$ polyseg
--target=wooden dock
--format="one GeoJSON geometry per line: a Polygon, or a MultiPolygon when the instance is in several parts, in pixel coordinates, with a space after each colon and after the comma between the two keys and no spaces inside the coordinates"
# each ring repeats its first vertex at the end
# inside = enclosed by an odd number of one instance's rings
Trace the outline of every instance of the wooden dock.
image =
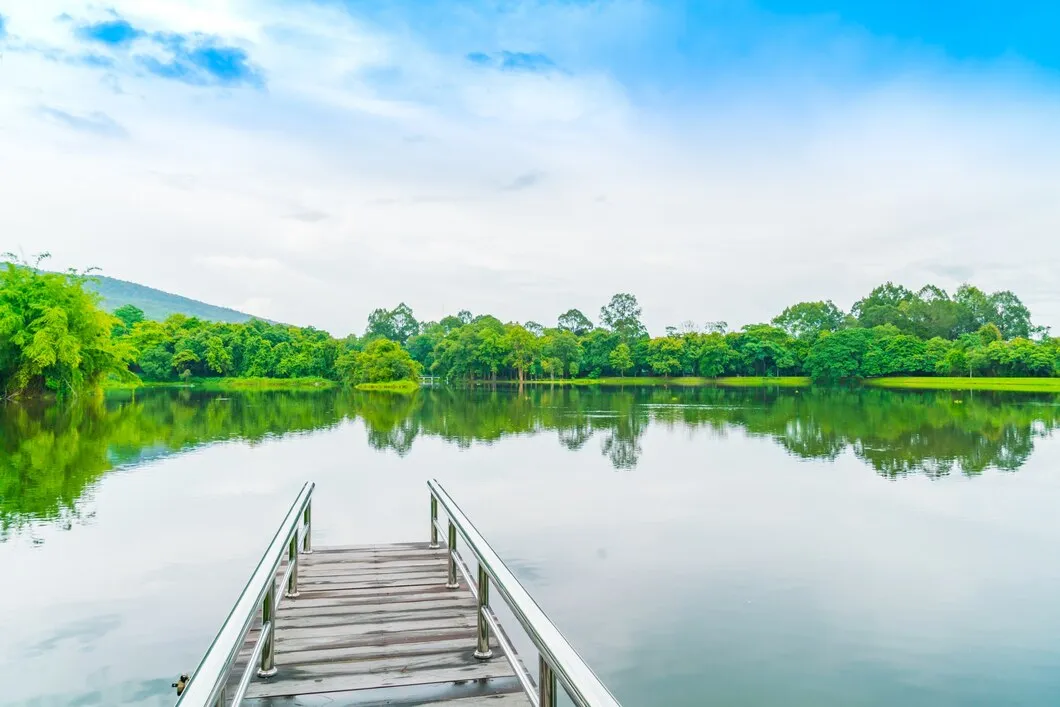
{"type": "Polygon", "coordinates": [[[227,617],[194,672],[181,674],[173,685],[178,695],[176,707],[408,707],[423,705],[467,707],[555,707],[562,690],[576,707],[622,707],[567,641],[436,479],[430,481],[430,542],[314,548],[312,542],[312,483],[306,481],[227,617]],[[533,674],[519,656],[490,601],[492,586],[535,648],[537,669],[533,674]],[[474,561],[474,569],[461,557],[460,539],[474,561]]]}
{"type": "MultiPolygon", "coordinates": [[[[445,548],[431,550],[426,542],[370,546],[320,547],[298,558],[298,596],[283,598],[275,617],[275,676],[252,679],[244,703],[258,707],[315,705],[367,707],[377,705],[447,705],[451,707],[528,707],[531,703],[520,686],[515,672],[493,637],[493,657],[485,660],[475,659],[477,615],[477,601],[462,578],[458,589],[447,588],[448,554],[445,548]]],[[[257,630],[247,636],[246,656],[255,643],[257,630]]]]}

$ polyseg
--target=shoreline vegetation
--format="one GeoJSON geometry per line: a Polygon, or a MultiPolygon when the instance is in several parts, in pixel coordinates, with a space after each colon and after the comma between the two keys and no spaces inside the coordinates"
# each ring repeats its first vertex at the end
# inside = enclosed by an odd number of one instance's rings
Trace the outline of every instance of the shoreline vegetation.
{"type": "Polygon", "coordinates": [[[390,392],[404,394],[411,394],[417,392],[420,388],[419,383],[411,380],[402,380],[398,381],[363,383],[354,386],[356,390],[363,391],[390,392]]]}
{"type": "Polygon", "coordinates": [[[1060,393],[1060,377],[1042,378],[1014,377],[1010,378],[998,377],[891,377],[887,378],[866,379],[862,384],[869,387],[892,389],[927,390],[1040,392],[1051,392],[1060,393]]]}
{"type": "MultiPolygon", "coordinates": [[[[468,385],[513,387],[522,385],[540,387],[679,387],[780,388],[835,387],[830,384],[815,383],[808,377],[790,376],[784,377],[747,376],[714,378],[698,377],[621,377],[554,379],[503,380],[493,381],[456,382],[456,386],[468,385]]],[[[902,390],[1002,391],[1041,393],[1060,393],[1060,378],[934,377],[887,377],[859,380],[854,386],[902,390]]],[[[185,389],[209,392],[244,391],[250,392],[261,391],[321,392],[334,390],[341,387],[337,382],[321,378],[288,379],[248,378],[222,378],[192,379],[187,382],[134,382],[108,381],[102,386],[106,392],[144,389],[185,389]]],[[[358,391],[412,394],[422,389],[420,384],[411,380],[356,384],[352,387],[358,391]]]]}
{"type": "MultiPolygon", "coordinates": [[[[799,376],[774,377],[764,376],[728,377],[711,378],[691,376],[681,377],[615,377],[593,378],[545,379],[524,380],[521,384],[530,385],[601,386],[646,386],[707,387],[711,386],[730,387],[806,387],[811,385],[812,381],[809,377],[799,376]]],[[[502,382],[511,385],[520,385],[519,381],[506,380],[502,382]]]]}
{"type": "Polygon", "coordinates": [[[226,391],[318,391],[331,390],[339,387],[338,382],[319,377],[286,378],[242,377],[225,377],[221,378],[190,378],[185,381],[129,381],[109,380],[103,383],[104,390],[125,390],[170,388],[225,392],[226,391]]]}
{"type": "Polygon", "coordinates": [[[1032,323],[1030,312],[1012,291],[987,293],[969,284],[961,285],[952,296],[931,284],[916,291],[891,283],[880,285],[845,312],[830,301],[799,302],[768,321],[730,330],[726,322],[686,322],[666,328],[664,336],[651,336],[641,319],[641,308],[634,294],[618,293],[600,310],[599,325],[577,309],[568,310],[550,327],[531,321],[520,323],[464,310],[436,321],[419,322],[407,305],[371,311],[364,334],[337,338],[314,327],[298,327],[254,319],[245,323],[208,321],[178,313],[156,322],[135,306],[123,304],[112,313],[102,310],[89,273],[51,273],[38,268],[45,255],[28,262],[11,260],[0,271],[0,397],[75,397],[107,388],[163,385],[222,390],[309,390],[333,387],[412,391],[424,374],[456,384],[486,384],[664,386],[805,386],[811,383],[896,387],[1055,391],[1060,372],[1060,339],[1032,323]]]}

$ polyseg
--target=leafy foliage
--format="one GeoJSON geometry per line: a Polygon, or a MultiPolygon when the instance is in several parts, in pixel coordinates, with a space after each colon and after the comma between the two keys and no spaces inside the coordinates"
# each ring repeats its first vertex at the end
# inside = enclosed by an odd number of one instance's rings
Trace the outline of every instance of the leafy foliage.
{"type": "Polygon", "coordinates": [[[98,297],[85,289],[87,276],[73,272],[62,274],[43,272],[38,267],[44,255],[31,264],[16,261],[12,255],[0,274],[0,385],[7,396],[50,391],[62,397],[94,390],[107,375],[127,375],[131,349],[123,342],[114,338],[111,331],[119,322],[98,307],[98,297]]]}
{"type": "Polygon", "coordinates": [[[351,350],[341,355],[336,362],[335,367],[343,381],[350,384],[375,383],[418,379],[422,371],[421,365],[412,359],[408,352],[396,342],[385,339],[375,339],[368,344],[363,351],[351,350]]]}
{"type": "Polygon", "coordinates": [[[223,376],[285,378],[316,377],[336,379],[335,362],[345,345],[324,332],[310,327],[300,328],[254,320],[246,324],[210,322],[174,314],[162,322],[145,320],[134,324],[122,338],[136,351],[132,370],[147,381],[171,381],[184,376],[206,378],[223,376]]]}
{"type": "Polygon", "coordinates": [[[0,382],[8,394],[51,389],[65,394],[97,386],[105,377],[135,374],[150,382],[230,377],[286,379],[314,377],[352,384],[413,380],[423,371],[453,381],[594,378],[618,376],[809,376],[821,382],[896,375],[1053,376],[1060,366],[1060,342],[1032,324],[1029,311],[1011,291],[987,294],[970,285],[962,285],[953,297],[930,284],[916,291],[887,282],[856,303],[848,316],[831,301],[801,302],[787,308],[767,324],[752,324],[731,332],[724,322],[709,322],[701,331],[693,321],[667,328],[666,336],[650,338],[641,319],[642,309],[633,294],[617,293],[601,310],[598,328],[577,308],[559,315],[556,328],[510,322],[464,310],[435,322],[419,322],[406,304],[371,312],[364,336],[338,339],[311,327],[296,327],[254,320],[244,323],[216,322],[175,314],[156,322],[133,304],[117,308],[114,318],[100,311],[97,298],[85,289],[85,275],[42,273],[34,267],[9,265],[0,279],[0,382]]]}

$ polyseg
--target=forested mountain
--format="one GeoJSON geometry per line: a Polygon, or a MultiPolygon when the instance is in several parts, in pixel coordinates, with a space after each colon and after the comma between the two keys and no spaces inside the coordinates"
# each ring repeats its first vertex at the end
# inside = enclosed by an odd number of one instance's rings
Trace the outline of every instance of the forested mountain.
{"type": "Polygon", "coordinates": [[[103,308],[111,312],[124,305],[130,304],[143,311],[148,320],[162,321],[174,313],[211,321],[234,323],[245,323],[255,317],[236,310],[209,304],[203,302],[138,284],[108,277],[94,276],[85,282],[86,289],[96,292],[101,296],[103,308]]]}

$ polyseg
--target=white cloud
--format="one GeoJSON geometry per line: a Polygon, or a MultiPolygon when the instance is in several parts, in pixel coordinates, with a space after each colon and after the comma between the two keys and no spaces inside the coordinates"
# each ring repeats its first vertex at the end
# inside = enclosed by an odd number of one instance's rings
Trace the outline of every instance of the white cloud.
{"type": "MultiPolygon", "coordinates": [[[[339,335],[362,327],[371,308],[407,301],[421,317],[436,318],[460,308],[493,312],[503,319],[550,321],[573,305],[592,316],[615,290],[637,293],[652,331],[686,319],[741,323],[766,319],[798,299],[832,298],[843,307],[885,279],[954,287],[964,275],[988,289],[1014,289],[1043,323],[1060,325],[1052,275],[1060,261],[1060,187],[1054,171],[1060,154],[1059,105],[1050,88],[1007,74],[951,75],[941,70],[825,91],[815,81],[720,80],[678,101],[644,101],[575,46],[572,33],[582,25],[628,35],[650,11],[637,3],[571,10],[581,24],[565,25],[555,40],[573,63],[553,72],[504,72],[473,65],[464,55],[496,46],[435,50],[410,31],[385,30],[334,7],[309,4],[161,0],[150,4],[119,0],[113,9],[134,24],[151,30],[208,31],[245,50],[267,78],[265,90],[205,88],[138,74],[124,65],[112,73],[48,60],[38,52],[7,52],[0,73],[13,79],[0,83],[0,193],[5,194],[4,249],[51,250],[57,265],[101,265],[105,273],[228,306],[253,305],[271,318],[326,327],[339,335]],[[40,105],[55,106],[71,116],[105,116],[129,135],[121,142],[42,119],[40,105]],[[505,189],[526,175],[539,175],[519,189],[505,189]]],[[[43,0],[8,9],[11,35],[75,52],[80,50],[59,13],[95,19],[88,6],[43,0]]],[[[530,51],[542,40],[541,15],[523,15],[500,24],[490,42],[530,51]]]]}

